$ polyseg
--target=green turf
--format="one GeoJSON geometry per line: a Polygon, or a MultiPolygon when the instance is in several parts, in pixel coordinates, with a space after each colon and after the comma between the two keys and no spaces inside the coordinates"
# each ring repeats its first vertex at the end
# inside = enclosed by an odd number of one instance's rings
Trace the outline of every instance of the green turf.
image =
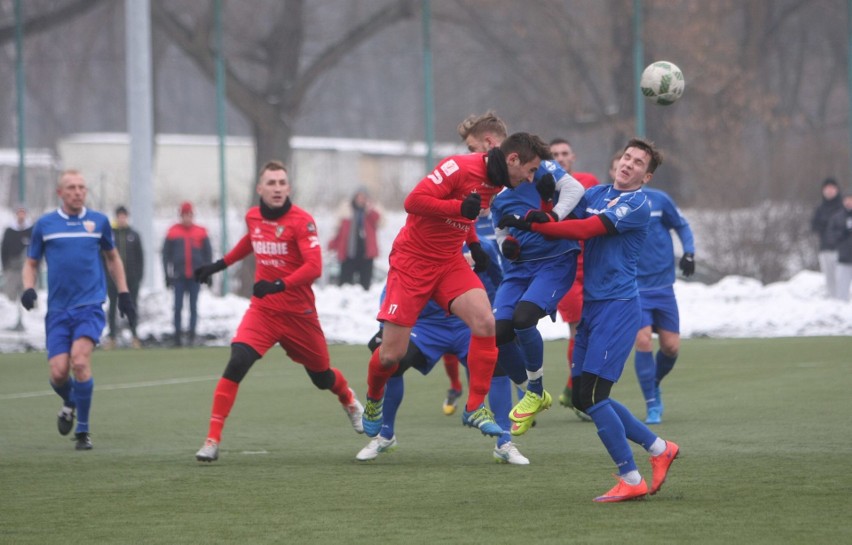
{"type": "MultiPolygon", "coordinates": [[[[613,485],[613,467],[592,426],[558,405],[539,417],[538,426],[517,442],[533,463],[525,468],[492,464],[492,441],[442,414],[440,406],[447,383],[441,367],[428,377],[409,373],[406,397],[396,427],[401,448],[370,463],[357,463],[353,456],[368,440],[354,433],[333,396],[313,388],[304,372],[276,350],[255,366],[245,382],[225,430],[219,462],[199,465],[193,457],[205,436],[213,387],[227,360],[227,349],[197,349],[96,352],[94,364],[96,385],[92,424],[95,450],[80,453],[54,429],[59,400],[48,388],[45,355],[40,353],[2,355],[0,374],[0,543],[31,544],[66,543],[448,543],[842,543],[852,537],[852,478],[847,463],[852,457],[852,338],[825,338],[685,341],[677,368],[664,384],[665,420],[657,432],[680,443],[682,452],[661,492],[647,501],[602,505],[590,501],[613,485]]],[[[332,359],[364,399],[367,353],[365,347],[334,346],[332,359]]],[[[563,343],[547,343],[546,385],[556,398],[566,375],[563,343]]],[[[631,363],[613,396],[644,417],[631,363]]],[[[634,448],[641,472],[650,477],[646,453],[634,448]]]]}

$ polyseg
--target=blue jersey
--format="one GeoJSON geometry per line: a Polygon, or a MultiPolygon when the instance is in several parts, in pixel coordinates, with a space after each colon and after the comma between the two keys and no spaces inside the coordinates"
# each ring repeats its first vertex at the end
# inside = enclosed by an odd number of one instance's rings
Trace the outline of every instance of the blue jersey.
{"type": "MultiPolygon", "coordinates": [[[[547,240],[542,234],[510,228],[509,232],[520,244],[520,257],[514,262],[504,265],[504,269],[510,268],[514,265],[525,262],[553,258],[570,252],[579,253],[580,247],[578,241],[563,239],[547,240]]],[[[491,205],[493,219],[499,221],[504,215],[511,214],[517,215],[522,218],[531,210],[537,210],[541,208],[541,199],[535,187],[535,183],[528,183],[524,182],[514,189],[505,189],[494,198],[491,205]]],[[[544,160],[534,175],[534,181],[551,172],[557,180],[566,173],[555,161],[544,160]]]]}
{"type": "Polygon", "coordinates": [[[670,231],[675,230],[682,244],[684,253],[695,253],[693,235],[688,223],[669,195],[662,191],[654,189],[642,189],[650,200],[651,214],[648,235],[640,255],[638,266],[638,285],[640,290],[654,289],[673,285],[675,281],[674,250],[670,231]]]}
{"type": "MultiPolygon", "coordinates": [[[[482,248],[487,254],[490,261],[487,269],[483,272],[477,273],[484,286],[490,300],[493,300],[497,287],[502,280],[503,274],[502,255],[499,250],[494,229],[492,222],[492,216],[490,215],[478,217],[475,223],[476,232],[482,248]]],[[[469,252],[465,244],[463,252],[469,252]]]]}
{"type": "Polygon", "coordinates": [[[106,298],[106,286],[104,268],[101,261],[101,250],[108,251],[114,248],[112,229],[106,215],[84,208],[78,216],[69,216],[60,209],[42,216],[34,225],[31,243],[27,253],[28,257],[39,261],[44,256],[47,267],[48,289],[48,311],[64,310],[92,304],[102,304],[106,298]]]}
{"type": "Polygon", "coordinates": [[[589,238],[585,243],[584,256],[584,301],[599,301],[630,298],[639,296],[636,279],[638,257],[647,235],[650,218],[650,204],[647,195],[641,190],[625,192],[617,190],[612,184],[595,186],[588,189],[574,212],[580,219],[596,215],[604,215],[618,231],[618,235],[606,235],[589,238]]]}

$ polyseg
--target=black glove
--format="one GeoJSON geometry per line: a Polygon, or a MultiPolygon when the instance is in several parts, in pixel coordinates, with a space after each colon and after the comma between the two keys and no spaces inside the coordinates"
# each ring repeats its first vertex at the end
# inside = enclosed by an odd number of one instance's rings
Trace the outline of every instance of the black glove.
{"type": "Polygon", "coordinates": [[[551,173],[547,173],[536,182],[536,189],[540,196],[541,200],[547,202],[552,200],[554,196],[556,183],[554,177],[551,173]]]}
{"type": "Polygon", "coordinates": [[[255,283],[253,289],[253,294],[255,297],[262,298],[267,295],[282,292],[285,290],[285,284],[282,279],[278,279],[273,282],[262,280],[255,283]]]}
{"type": "Polygon", "coordinates": [[[524,216],[524,221],[528,223],[546,223],[550,222],[559,221],[558,217],[553,211],[545,212],[541,210],[531,210],[524,216]]]}
{"type": "Polygon", "coordinates": [[[172,287],[174,283],[171,277],[167,276],[165,278],[165,284],[167,288],[171,288],[172,287]]]}
{"type": "Polygon", "coordinates": [[[473,220],[477,218],[480,212],[481,206],[481,195],[477,193],[470,193],[462,202],[460,212],[462,216],[468,219],[473,220]]]}
{"type": "Polygon", "coordinates": [[[118,309],[121,317],[126,317],[131,327],[135,329],[137,321],[137,313],[136,308],[130,296],[129,292],[120,292],[118,295],[118,309]]]}
{"type": "Polygon", "coordinates": [[[194,278],[196,282],[209,284],[208,286],[212,285],[212,275],[223,270],[228,267],[227,266],[222,258],[213,263],[202,265],[194,270],[194,278]]]}
{"type": "Polygon", "coordinates": [[[37,292],[32,288],[28,288],[30,289],[25,290],[21,297],[21,302],[23,306],[27,311],[31,310],[34,306],[37,298],[37,292]]]}
{"type": "Polygon", "coordinates": [[[695,268],[694,253],[684,253],[679,263],[679,266],[685,277],[688,277],[694,274],[695,268]]]}
{"type": "Polygon", "coordinates": [[[478,273],[486,271],[490,263],[490,259],[487,253],[482,248],[480,242],[473,242],[468,245],[472,259],[473,257],[474,265],[473,270],[478,273]]]}
{"type": "Polygon", "coordinates": [[[530,222],[522,220],[518,215],[507,214],[500,218],[498,224],[498,228],[503,229],[509,227],[513,227],[522,230],[527,231],[531,231],[531,226],[530,222]]]}
{"type": "Polygon", "coordinates": [[[511,261],[517,260],[519,258],[521,250],[518,240],[511,236],[508,236],[503,242],[501,246],[501,251],[504,256],[511,261]]]}

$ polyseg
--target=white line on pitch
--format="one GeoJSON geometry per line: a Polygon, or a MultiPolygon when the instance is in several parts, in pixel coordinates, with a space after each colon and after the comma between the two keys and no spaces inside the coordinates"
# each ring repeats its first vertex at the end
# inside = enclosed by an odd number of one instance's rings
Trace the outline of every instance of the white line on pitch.
{"type": "MultiPolygon", "coordinates": [[[[222,375],[212,376],[180,378],[141,382],[109,385],[96,385],[97,391],[129,389],[170,385],[217,380],[222,375]]],[[[52,391],[41,391],[39,392],[30,392],[11,394],[0,394],[0,400],[17,399],[57,395],[52,391]]]]}

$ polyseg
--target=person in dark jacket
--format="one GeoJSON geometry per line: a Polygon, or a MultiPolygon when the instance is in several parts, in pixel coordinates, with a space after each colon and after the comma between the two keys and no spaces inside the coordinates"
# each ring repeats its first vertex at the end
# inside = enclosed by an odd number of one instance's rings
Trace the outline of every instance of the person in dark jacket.
{"type": "Polygon", "coordinates": [[[191,202],[183,202],[179,209],[181,221],[169,228],[162,250],[166,286],[174,288],[174,346],[182,346],[182,329],[181,325],[184,295],[189,294],[190,321],[188,332],[188,342],[191,346],[195,340],[197,320],[197,302],[200,284],[195,282],[193,274],[195,268],[212,261],[212,248],[206,229],[193,223],[194,211],[191,202]]]}
{"type": "Polygon", "coordinates": [[[811,225],[812,230],[818,235],[819,241],[818,253],[820,270],[825,275],[826,285],[826,294],[830,297],[834,297],[836,292],[836,280],[837,248],[831,239],[828,228],[830,218],[843,209],[841,191],[835,178],[826,178],[822,183],[822,200],[815,210],[812,218],[811,225]]]}
{"type": "MultiPolygon", "coordinates": [[[[10,300],[16,302],[23,292],[22,270],[26,255],[26,251],[32,236],[33,224],[29,219],[25,205],[18,205],[15,210],[15,218],[9,226],[5,229],[2,241],[2,259],[3,285],[3,291],[10,300]]],[[[20,331],[24,330],[20,307],[18,307],[18,317],[16,325],[11,328],[15,331],[20,331]]]]}
{"type": "MultiPolygon", "coordinates": [[[[139,233],[130,227],[128,210],[123,206],[119,206],[115,211],[115,222],[113,226],[114,243],[124,264],[126,278],[131,299],[138,309],[138,294],[144,271],[144,260],[143,249],[139,233]]],[[[116,316],[118,292],[114,282],[108,276],[107,281],[107,291],[109,300],[108,319],[109,330],[107,342],[103,345],[105,349],[114,348],[118,331],[116,316]]],[[[130,325],[133,349],[141,349],[141,342],[138,337],[135,323],[130,325]]]]}
{"type": "Polygon", "coordinates": [[[846,195],[842,201],[842,208],[830,218],[828,228],[830,241],[836,245],[838,257],[836,275],[835,297],[844,301],[850,301],[850,285],[852,285],[852,195],[846,195]]]}

